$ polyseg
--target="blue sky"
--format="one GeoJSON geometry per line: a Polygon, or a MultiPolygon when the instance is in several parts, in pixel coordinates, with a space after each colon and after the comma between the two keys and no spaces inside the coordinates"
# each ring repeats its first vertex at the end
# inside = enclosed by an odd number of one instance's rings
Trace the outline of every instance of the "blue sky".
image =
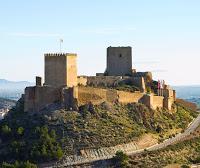
{"type": "Polygon", "coordinates": [[[14,1],[8,0],[1,2],[0,7],[0,78],[5,78],[11,80],[25,80],[34,81],[34,76],[38,75],[43,76],[44,67],[43,54],[49,52],[59,52],[59,39],[63,38],[64,42],[62,46],[64,52],[74,52],[78,54],[78,73],[81,75],[93,75],[97,72],[104,72],[106,64],[106,48],[109,46],[132,46],[133,50],[133,67],[140,71],[152,71],[155,79],[164,79],[169,83],[173,85],[179,85],[200,84],[200,79],[199,75],[200,69],[200,9],[200,0],[98,0],[36,0],[32,1],[18,0],[14,1]]]}

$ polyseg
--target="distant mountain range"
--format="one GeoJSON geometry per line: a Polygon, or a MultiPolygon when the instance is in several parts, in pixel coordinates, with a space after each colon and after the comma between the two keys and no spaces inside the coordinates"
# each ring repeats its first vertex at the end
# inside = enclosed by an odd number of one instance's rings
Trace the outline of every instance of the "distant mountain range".
{"type": "Polygon", "coordinates": [[[21,95],[24,91],[25,87],[29,86],[33,86],[35,84],[27,81],[9,81],[4,79],[0,79],[0,97],[14,100],[18,100],[21,96],[21,95]]]}

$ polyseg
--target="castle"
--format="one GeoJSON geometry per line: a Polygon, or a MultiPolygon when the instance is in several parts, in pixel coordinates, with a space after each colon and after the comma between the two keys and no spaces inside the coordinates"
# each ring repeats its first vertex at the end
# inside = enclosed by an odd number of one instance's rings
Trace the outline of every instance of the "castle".
{"type": "Polygon", "coordinates": [[[77,110],[79,106],[89,103],[97,105],[105,101],[112,103],[118,102],[124,104],[136,102],[142,103],[153,109],[160,108],[164,108],[168,110],[171,110],[173,104],[176,99],[176,95],[175,90],[171,89],[167,84],[162,89],[162,96],[159,96],[156,91],[149,92],[149,87],[151,87],[153,81],[151,72],[136,72],[136,70],[132,68],[132,47],[107,47],[107,66],[104,73],[96,73],[96,76],[77,76],[77,54],[69,53],[65,53],[45,54],[45,80],[43,84],[41,77],[36,77],[36,86],[26,88],[24,96],[24,112],[39,112],[51,105],[56,103],[68,110],[77,110]],[[124,85],[129,85],[138,88],[134,91],[130,91],[115,89],[118,86],[122,86],[124,85]]]}

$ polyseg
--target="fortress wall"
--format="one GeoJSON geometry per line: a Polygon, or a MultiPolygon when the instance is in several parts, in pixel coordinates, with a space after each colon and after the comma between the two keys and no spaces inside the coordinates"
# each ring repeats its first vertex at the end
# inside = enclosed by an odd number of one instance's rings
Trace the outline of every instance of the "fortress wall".
{"type": "Polygon", "coordinates": [[[109,87],[116,86],[118,84],[131,84],[137,87],[141,90],[139,91],[145,92],[146,88],[145,87],[145,81],[143,77],[138,77],[118,76],[79,76],[78,79],[78,84],[82,86],[94,86],[96,87],[101,86],[105,86],[109,87]]]}
{"type": "Polygon", "coordinates": [[[24,110],[25,112],[29,111],[33,111],[34,110],[35,98],[35,87],[27,87],[25,88],[24,101],[24,110]]]}
{"type": "Polygon", "coordinates": [[[62,89],[62,98],[61,103],[62,101],[62,106],[64,109],[71,110],[71,109],[76,110],[78,109],[77,105],[78,93],[78,87],[66,87],[62,89]]]}
{"type": "Polygon", "coordinates": [[[139,88],[141,92],[145,92],[146,90],[145,82],[144,77],[131,77],[125,80],[125,82],[131,83],[133,85],[139,88]]]}
{"type": "Polygon", "coordinates": [[[151,105],[152,108],[154,109],[159,108],[163,108],[163,99],[165,99],[161,96],[153,96],[153,101],[151,105]]]}
{"type": "Polygon", "coordinates": [[[173,90],[173,100],[176,101],[176,90],[173,90]]]}
{"type": "Polygon", "coordinates": [[[153,103],[153,99],[152,95],[149,95],[145,94],[142,98],[140,102],[143,104],[144,104],[148,107],[151,108],[153,103]]]}
{"type": "Polygon", "coordinates": [[[87,85],[92,86],[114,86],[121,81],[122,81],[122,77],[120,76],[90,76],[88,77],[87,78],[87,85]]]}
{"type": "Polygon", "coordinates": [[[127,104],[128,103],[139,102],[141,98],[142,98],[144,94],[142,93],[134,93],[122,91],[120,91],[109,89],[104,89],[88,87],[79,87],[78,92],[78,101],[79,105],[82,105],[90,102],[94,104],[99,104],[106,101],[109,102],[113,103],[114,102],[118,102],[127,104]]]}
{"type": "Polygon", "coordinates": [[[165,99],[161,96],[155,96],[152,94],[150,95],[144,95],[141,100],[140,102],[153,109],[162,108],[163,108],[163,99],[165,99]]]}
{"type": "Polygon", "coordinates": [[[140,93],[134,93],[121,91],[117,91],[118,99],[119,102],[122,103],[126,103],[124,104],[130,103],[139,102],[144,95],[145,94],[138,92],[140,93]]]}
{"type": "Polygon", "coordinates": [[[163,93],[164,97],[166,97],[173,98],[174,96],[174,91],[171,89],[163,89],[163,93]]]}
{"type": "Polygon", "coordinates": [[[163,107],[169,110],[173,109],[172,108],[172,106],[174,102],[174,98],[164,98],[163,107]]]}
{"type": "MultiPolygon", "coordinates": [[[[89,87],[79,87],[78,90],[78,105],[83,105],[91,102],[92,103],[96,105],[100,104],[106,101],[112,103],[117,102],[125,104],[131,103],[138,102],[142,103],[149,107],[154,109],[159,108],[163,108],[164,101],[163,103],[163,101],[164,97],[161,96],[147,95],[143,93],[139,92],[132,93],[130,92],[120,91],[109,89],[105,89],[89,87]]],[[[167,109],[171,109],[171,106],[173,102],[173,98],[168,101],[167,100],[165,105],[167,109]]]]}
{"type": "Polygon", "coordinates": [[[56,102],[60,102],[61,98],[61,96],[60,89],[55,88],[47,86],[39,87],[40,86],[36,86],[34,87],[27,87],[25,90],[25,104],[24,111],[27,112],[25,111],[33,112],[37,112],[51,104],[56,102]]]}
{"type": "Polygon", "coordinates": [[[107,90],[103,89],[88,87],[79,87],[78,90],[78,103],[79,105],[83,105],[87,103],[92,102],[94,104],[99,104],[105,101],[106,101],[106,91],[107,90]]]}
{"type": "Polygon", "coordinates": [[[86,86],[87,84],[87,77],[85,76],[80,76],[77,78],[78,84],[78,85],[82,86],[86,86]]]}

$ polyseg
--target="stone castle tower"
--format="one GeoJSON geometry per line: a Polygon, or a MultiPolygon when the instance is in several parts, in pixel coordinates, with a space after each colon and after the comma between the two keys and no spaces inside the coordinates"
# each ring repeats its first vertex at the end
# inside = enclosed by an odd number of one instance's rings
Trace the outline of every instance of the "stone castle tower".
{"type": "Polygon", "coordinates": [[[74,102],[77,97],[77,64],[76,59],[77,61],[77,55],[75,54],[68,53],[64,54],[58,53],[52,54],[46,54],[44,55],[45,59],[45,82],[46,83],[42,84],[42,78],[40,77],[36,77],[36,86],[26,88],[24,97],[25,101],[24,107],[24,111],[35,112],[37,112],[56,102],[59,102],[62,106],[66,108],[66,109],[73,108],[74,102]]]}
{"type": "Polygon", "coordinates": [[[65,54],[45,54],[45,85],[53,86],[56,87],[60,87],[65,86],[70,87],[77,86],[77,55],[75,54],[67,53],[65,54]]]}
{"type": "Polygon", "coordinates": [[[107,62],[106,75],[109,76],[128,76],[132,74],[132,48],[130,47],[108,47],[107,50],[107,62]]]}

